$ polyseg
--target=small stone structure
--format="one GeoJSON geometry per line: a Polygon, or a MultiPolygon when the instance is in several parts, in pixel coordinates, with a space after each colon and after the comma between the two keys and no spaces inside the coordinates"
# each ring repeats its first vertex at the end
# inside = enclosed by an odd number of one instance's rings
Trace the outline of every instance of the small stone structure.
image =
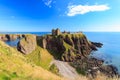
{"type": "Polygon", "coordinates": [[[54,30],[56,29],[52,29],[52,35],[60,35],[61,34],[60,29],[56,28],[58,29],[54,30]]]}
{"type": "Polygon", "coordinates": [[[70,34],[70,32],[69,32],[64,31],[64,32],[61,33],[65,34],[70,34]]]}

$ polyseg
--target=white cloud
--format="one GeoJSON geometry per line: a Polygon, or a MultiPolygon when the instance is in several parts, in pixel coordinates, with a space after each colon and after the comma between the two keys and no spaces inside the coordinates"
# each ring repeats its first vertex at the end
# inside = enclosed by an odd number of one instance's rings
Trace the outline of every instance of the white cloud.
{"type": "Polygon", "coordinates": [[[74,16],[80,14],[85,14],[89,12],[101,11],[105,11],[110,9],[110,7],[106,5],[90,5],[92,6],[88,5],[72,5],[68,6],[68,9],[67,16],[74,16]]]}
{"type": "Polygon", "coordinates": [[[51,6],[52,0],[43,0],[44,4],[50,8],[51,8],[51,6]]]}

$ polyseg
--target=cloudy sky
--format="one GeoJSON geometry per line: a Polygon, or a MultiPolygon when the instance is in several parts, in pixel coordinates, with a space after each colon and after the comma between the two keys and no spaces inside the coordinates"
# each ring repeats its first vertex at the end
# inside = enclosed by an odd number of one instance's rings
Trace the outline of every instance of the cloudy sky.
{"type": "Polygon", "coordinates": [[[72,31],[120,31],[120,0],[0,0],[0,31],[3,32],[30,32],[51,31],[52,28],[60,28],[63,32],[63,30],[72,31]]]}

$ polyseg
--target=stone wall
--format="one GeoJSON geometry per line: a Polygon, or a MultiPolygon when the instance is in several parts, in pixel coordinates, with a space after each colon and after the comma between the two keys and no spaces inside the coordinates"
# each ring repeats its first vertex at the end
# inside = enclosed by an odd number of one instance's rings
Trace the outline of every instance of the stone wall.
{"type": "Polygon", "coordinates": [[[56,29],[52,29],[52,35],[60,35],[61,34],[60,29],[56,28],[58,29],[54,30],[56,29]]]}

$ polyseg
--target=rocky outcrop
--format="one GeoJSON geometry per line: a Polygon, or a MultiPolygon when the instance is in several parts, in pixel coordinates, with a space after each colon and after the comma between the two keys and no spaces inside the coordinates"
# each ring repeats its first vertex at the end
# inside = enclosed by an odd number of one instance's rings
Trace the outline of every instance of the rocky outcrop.
{"type": "Polygon", "coordinates": [[[0,40],[5,41],[11,41],[22,38],[24,36],[21,34],[1,34],[0,36],[0,40]]]}
{"type": "Polygon", "coordinates": [[[42,37],[38,36],[37,38],[38,46],[39,44],[42,48],[46,49],[57,59],[68,62],[75,68],[79,70],[80,73],[88,76],[92,76],[92,78],[97,77],[95,76],[99,73],[105,74],[107,76],[111,76],[116,75],[118,74],[116,68],[115,68],[111,65],[103,65],[104,61],[102,60],[101,60],[94,58],[93,58],[88,55],[92,52],[90,51],[94,51],[98,50],[98,48],[102,47],[103,44],[102,43],[92,42],[87,39],[85,35],[81,32],[77,33],[72,33],[74,34],[66,33],[62,33],[58,35],[55,35],[51,34],[53,35],[40,36],[42,37]]]}
{"type": "Polygon", "coordinates": [[[61,34],[57,36],[52,35],[48,35],[40,37],[38,35],[37,40],[38,44],[43,48],[47,49],[52,52],[56,55],[58,55],[60,60],[67,61],[72,61],[79,58],[86,57],[89,55],[92,50],[94,50],[94,49],[90,47],[94,46],[95,49],[96,47],[96,45],[94,45],[90,42],[87,40],[86,36],[82,33],[75,33],[73,34],[61,34]]]}
{"type": "Polygon", "coordinates": [[[24,35],[24,38],[22,39],[18,42],[17,49],[21,52],[25,54],[29,54],[30,53],[34,50],[35,50],[35,49],[37,45],[36,40],[36,36],[34,35],[24,35]]]}
{"type": "Polygon", "coordinates": [[[97,47],[101,48],[103,45],[102,43],[94,42],[90,42],[97,47]]]}
{"type": "Polygon", "coordinates": [[[78,70],[82,72],[81,73],[85,72],[83,73],[89,77],[95,78],[98,74],[101,74],[99,73],[106,75],[104,76],[113,77],[116,75],[118,75],[117,69],[115,67],[111,65],[103,65],[104,61],[103,60],[99,60],[95,58],[83,58],[85,59],[76,60],[70,63],[71,65],[77,69],[80,69],[78,70]]]}

